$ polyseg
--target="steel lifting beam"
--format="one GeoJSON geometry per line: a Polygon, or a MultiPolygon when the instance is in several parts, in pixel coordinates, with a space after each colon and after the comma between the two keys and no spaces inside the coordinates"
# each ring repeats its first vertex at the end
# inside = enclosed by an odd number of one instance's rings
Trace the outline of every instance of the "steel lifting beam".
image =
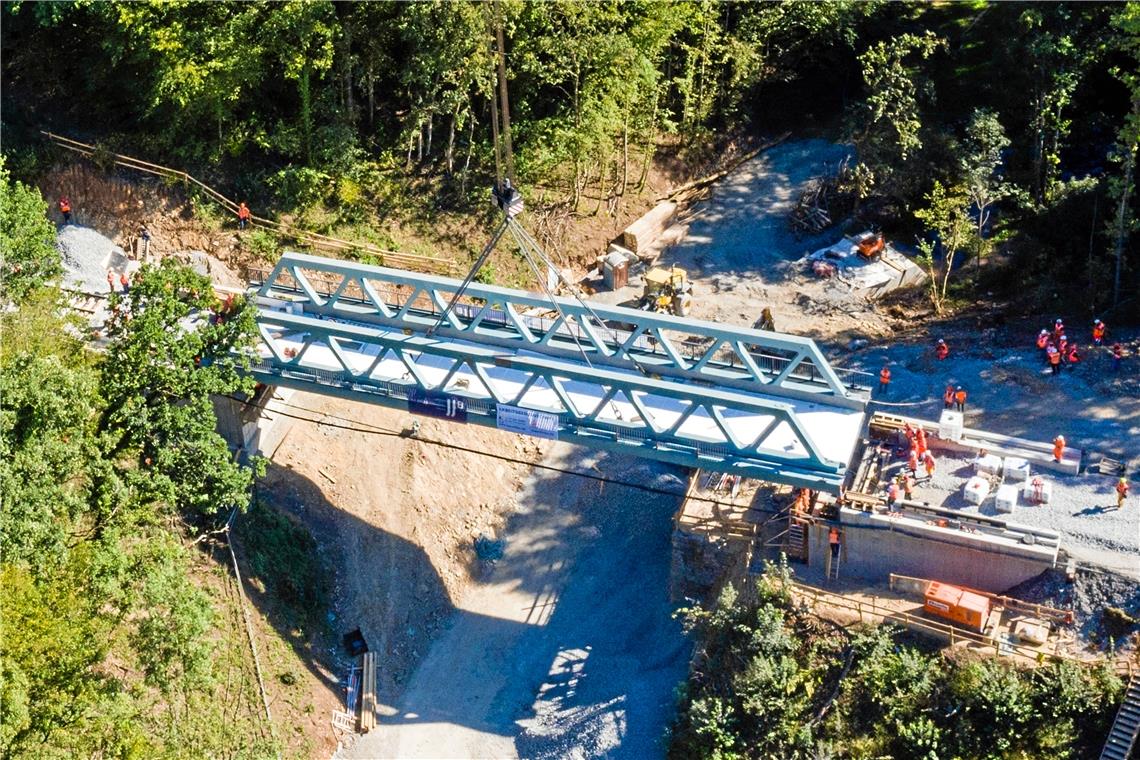
{"type": "MultiPolygon", "coordinates": [[[[561,314],[555,318],[538,317],[526,312],[552,313],[549,299],[508,288],[472,283],[464,294],[469,303],[457,305],[433,334],[437,336],[581,361],[584,354],[591,363],[657,376],[859,410],[866,406],[866,391],[843,384],[812,339],[600,304],[584,305],[574,298],[556,298],[561,314]]],[[[298,299],[305,314],[422,333],[434,326],[460,284],[459,280],[290,252],[285,254],[257,290],[260,297],[298,299]]]]}
{"type": "Polygon", "coordinates": [[[520,417],[523,427],[507,429],[645,456],[686,466],[711,468],[823,490],[839,489],[847,464],[826,459],[797,416],[797,404],[725,388],[697,385],[608,366],[600,368],[529,350],[519,353],[473,342],[477,335],[457,329],[467,340],[437,334],[433,337],[359,321],[353,323],[262,308],[258,318],[261,341],[252,371],[259,381],[407,409],[416,412],[504,428],[503,415],[520,417]]]}

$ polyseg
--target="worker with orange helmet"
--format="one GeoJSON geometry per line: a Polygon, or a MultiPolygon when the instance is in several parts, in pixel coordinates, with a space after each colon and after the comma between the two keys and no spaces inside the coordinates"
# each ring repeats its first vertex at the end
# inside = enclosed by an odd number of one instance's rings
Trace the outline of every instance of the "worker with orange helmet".
{"type": "Polygon", "coordinates": [[[1102,345],[1106,330],[1106,326],[1100,319],[1096,319],[1093,326],[1092,333],[1093,344],[1098,347],[1102,345]]]}
{"type": "Polygon", "coordinates": [[[1054,460],[1058,463],[1062,462],[1066,444],[1065,438],[1062,434],[1055,437],[1053,444],[1053,454],[1054,460]]]}
{"type": "Polygon", "coordinates": [[[884,365],[880,372],[879,379],[879,390],[882,395],[886,395],[889,389],[889,385],[891,381],[891,371],[889,366],[884,365]]]}
{"type": "Polygon", "coordinates": [[[944,339],[939,338],[936,344],[936,357],[940,360],[945,360],[949,354],[949,349],[944,339]]]}
{"type": "Polygon", "coordinates": [[[1117,509],[1123,508],[1122,507],[1129,490],[1129,485],[1124,476],[1121,476],[1115,488],[1117,496],[1117,509]]]}

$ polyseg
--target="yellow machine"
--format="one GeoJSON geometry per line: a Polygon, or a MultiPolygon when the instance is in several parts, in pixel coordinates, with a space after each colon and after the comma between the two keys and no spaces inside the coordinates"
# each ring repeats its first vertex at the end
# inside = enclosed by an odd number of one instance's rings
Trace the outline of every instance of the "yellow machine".
{"type": "Polygon", "coordinates": [[[670,313],[677,316],[688,316],[692,305],[692,285],[688,279],[686,270],[676,266],[672,266],[667,269],[655,266],[643,275],[644,289],[640,306],[644,310],[662,313],[670,313]]]}

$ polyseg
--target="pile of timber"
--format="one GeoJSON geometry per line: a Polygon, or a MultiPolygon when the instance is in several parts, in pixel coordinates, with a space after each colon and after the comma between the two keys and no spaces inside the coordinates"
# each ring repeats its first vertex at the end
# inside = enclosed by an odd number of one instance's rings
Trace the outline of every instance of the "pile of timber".
{"type": "Polygon", "coordinates": [[[678,208],[677,203],[670,201],[664,201],[659,203],[648,212],[628,226],[621,234],[621,245],[639,256],[672,224],[678,208]]]}
{"type": "Polygon", "coordinates": [[[799,231],[815,234],[820,232],[830,226],[832,222],[828,208],[828,196],[833,182],[826,179],[821,178],[814,181],[810,187],[802,193],[796,206],[791,213],[790,221],[793,228],[799,231]]]}
{"type": "Polygon", "coordinates": [[[376,657],[375,653],[369,652],[362,656],[361,700],[360,729],[361,733],[367,733],[375,727],[376,723],[376,657]]]}

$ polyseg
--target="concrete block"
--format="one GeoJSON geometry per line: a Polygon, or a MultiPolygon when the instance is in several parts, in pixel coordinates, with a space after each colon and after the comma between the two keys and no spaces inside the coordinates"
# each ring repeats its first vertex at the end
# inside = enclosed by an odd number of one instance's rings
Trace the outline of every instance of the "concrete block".
{"type": "Polygon", "coordinates": [[[1039,476],[1035,476],[1024,483],[1022,491],[1024,499],[1031,504],[1048,504],[1051,500],[1052,483],[1039,476]]]}
{"type": "Polygon", "coordinates": [[[988,454],[974,459],[974,469],[976,473],[988,475],[1000,475],[1002,468],[1002,458],[992,454],[988,454]]]}
{"type": "Polygon", "coordinates": [[[944,410],[941,415],[939,422],[939,438],[950,441],[957,441],[961,439],[963,434],[964,424],[963,413],[950,410],[944,410]]]}
{"type": "Polygon", "coordinates": [[[998,512],[1009,513],[1013,512],[1018,500],[1018,489],[1015,485],[1006,484],[998,487],[995,497],[995,507],[998,512]]]}
{"type": "Polygon", "coordinates": [[[977,476],[973,476],[967,481],[964,487],[964,497],[970,504],[981,505],[989,495],[989,483],[987,479],[977,476]]]}
{"type": "Polygon", "coordinates": [[[1031,472],[1030,463],[1023,458],[1017,457],[1006,457],[1003,463],[1003,470],[1004,476],[1007,481],[1020,483],[1028,480],[1031,472]]]}

